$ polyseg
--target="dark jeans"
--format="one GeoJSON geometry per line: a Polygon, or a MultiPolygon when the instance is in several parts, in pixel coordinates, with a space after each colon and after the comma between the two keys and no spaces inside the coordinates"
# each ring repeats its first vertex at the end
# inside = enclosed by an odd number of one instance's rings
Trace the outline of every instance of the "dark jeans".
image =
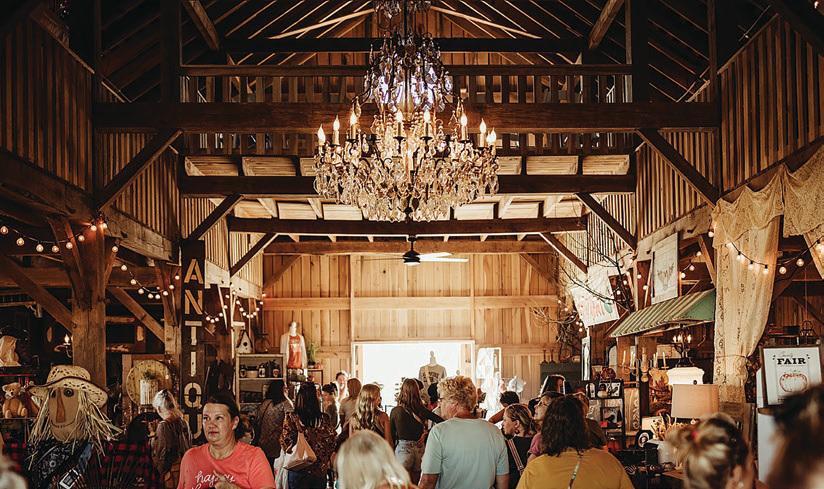
{"type": "Polygon", "coordinates": [[[314,476],[297,471],[290,471],[288,475],[289,489],[327,489],[327,478],[324,476],[320,477],[314,476]]]}

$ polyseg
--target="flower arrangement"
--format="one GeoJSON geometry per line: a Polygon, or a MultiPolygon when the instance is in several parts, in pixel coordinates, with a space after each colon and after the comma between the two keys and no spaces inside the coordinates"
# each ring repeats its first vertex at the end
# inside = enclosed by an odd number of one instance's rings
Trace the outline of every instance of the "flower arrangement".
{"type": "Polygon", "coordinates": [[[688,424],[676,422],[667,414],[663,414],[660,420],[653,421],[652,430],[656,437],[660,440],[666,440],[666,435],[672,430],[687,426],[688,424]]]}

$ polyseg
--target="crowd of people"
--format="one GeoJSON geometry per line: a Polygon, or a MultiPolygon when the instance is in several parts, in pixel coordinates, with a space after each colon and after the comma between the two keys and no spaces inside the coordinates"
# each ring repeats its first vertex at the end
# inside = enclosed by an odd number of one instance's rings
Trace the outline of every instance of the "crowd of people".
{"type": "MultiPolygon", "coordinates": [[[[350,489],[628,489],[634,487],[621,462],[606,449],[606,440],[599,423],[588,418],[589,398],[579,393],[564,395],[562,382],[548,381],[545,393],[525,404],[512,392],[504,392],[500,399],[504,408],[487,419],[477,417],[478,391],[468,376],[446,378],[422,391],[420,380],[404,379],[390,414],[382,410],[381,388],[374,384],[363,384],[341,372],[332,383],[320,387],[309,381],[301,384],[291,403],[282,380],[273,380],[251,423],[240,411],[232,395],[224,393],[208,397],[202,409],[202,431],[207,443],[192,447],[192,435],[170,391],[159,391],[152,404],[160,418],[152,438],[153,459],[167,488],[188,489],[325,489],[329,488],[350,489]]],[[[717,413],[669,432],[666,439],[676,446],[686,489],[748,489],[756,487],[752,448],[731,417],[717,413]]],[[[777,453],[767,483],[771,489],[824,487],[824,424],[824,386],[819,385],[789,399],[774,412],[778,434],[777,453]]],[[[14,481],[14,475],[0,462],[0,480],[14,481]]]]}

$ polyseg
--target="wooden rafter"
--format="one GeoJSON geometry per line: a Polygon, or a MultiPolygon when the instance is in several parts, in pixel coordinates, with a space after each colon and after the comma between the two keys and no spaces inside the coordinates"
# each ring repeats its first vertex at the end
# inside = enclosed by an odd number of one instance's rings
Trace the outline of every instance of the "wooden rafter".
{"type": "Polygon", "coordinates": [[[625,0],[608,0],[602,11],[598,19],[590,32],[587,43],[587,49],[593,51],[597,49],[623,4],[625,0]]]}
{"type": "Polygon", "coordinates": [[[148,328],[158,339],[163,340],[165,339],[163,327],[135,300],[123,289],[118,287],[108,287],[108,291],[132,313],[138,321],[148,328]]]}
{"type": "Polygon", "coordinates": [[[186,239],[192,241],[197,240],[204,236],[207,232],[223,218],[230,213],[240,200],[242,200],[242,196],[237,194],[233,194],[225,197],[221,203],[198,225],[186,239]]]}
{"type": "Polygon", "coordinates": [[[300,255],[291,255],[284,258],[282,263],[267,278],[264,282],[262,288],[265,291],[267,288],[276,283],[291,266],[300,259],[300,255]]]}
{"type": "Polygon", "coordinates": [[[637,239],[634,234],[628,230],[614,217],[589,193],[577,193],[576,196],[616,234],[633,250],[637,250],[637,239]]]}
{"type": "MultiPolygon", "coordinates": [[[[180,177],[180,190],[182,195],[192,197],[208,197],[213,198],[233,194],[243,195],[250,198],[269,197],[278,199],[317,198],[317,193],[314,187],[314,177],[237,177],[201,176],[191,177],[180,177]]],[[[632,193],[636,188],[636,175],[500,175],[498,196],[515,195],[522,196],[533,194],[542,199],[548,194],[587,192],[632,193]]]]}
{"type": "Polygon", "coordinates": [[[588,269],[587,265],[584,263],[570,250],[556,237],[548,233],[542,233],[539,235],[559,253],[562,255],[581,271],[586,274],[588,269]]]}
{"type": "Polygon", "coordinates": [[[534,256],[528,253],[521,253],[519,256],[527,263],[544,279],[551,283],[555,283],[557,280],[556,274],[553,274],[552,271],[534,256]]]}
{"type": "MultiPolygon", "coordinates": [[[[174,289],[169,289],[172,283],[171,266],[168,262],[156,261],[154,266],[158,284],[160,289],[169,293],[168,295],[164,294],[160,295],[164,310],[164,324],[173,331],[179,325],[177,305],[179,303],[175,300],[174,289]]],[[[166,342],[169,340],[169,333],[164,336],[158,336],[166,342]]]]}
{"type": "Polygon", "coordinates": [[[715,248],[713,248],[712,243],[709,237],[705,235],[701,235],[698,240],[698,243],[706,265],[712,284],[716,286],[715,248]]]}
{"type": "MultiPolygon", "coordinates": [[[[125,288],[136,288],[139,286],[130,284],[131,277],[130,273],[134,275],[137,281],[144,286],[149,287],[154,287],[158,285],[155,275],[155,271],[153,267],[130,267],[128,271],[123,271],[118,267],[113,267],[109,281],[109,285],[125,288]]],[[[63,267],[41,267],[37,268],[25,268],[26,273],[29,277],[40,285],[46,288],[70,288],[72,285],[66,272],[63,267]]],[[[0,274],[0,288],[5,288],[16,287],[15,282],[0,274]]]]}
{"type": "Polygon", "coordinates": [[[230,276],[234,276],[236,274],[253,258],[274,240],[277,234],[273,233],[267,233],[258,240],[246,254],[230,267],[230,276]]]}
{"type": "Polygon", "coordinates": [[[819,54],[824,55],[824,15],[815,9],[812,3],[806,0],[766,0],[770,5],[775,10],[800,34],[802,38],[814,48],[819,54]]]}
{"type": "Polygon", "coordinates": [[[720,196],[718,188],[713,185],[684,158],[679,151],[668,142],[657,129],[639,129],[637,132],[645,142],[671,166],[705,201],[714,206],[720,196]]]}
{"type": "Polygon", "coordinates": [[[59,245],[64,266],[72,285],[73,294],[78,306],[82,309],[91,309],[91,299],[89,293],[89,288],[87,284],[77,239],[67,218],[56,216],[49,218],[49,223],[59,245]],[[71,243],[71,248],[68,248],[67,243],[71,243]]]}
{"type": "Polygon", "coordinates": [[[97,197],[97,209],[101,210],[109,207],[148,166],[154,160],[168,148],[182,132],[176,129],[164,129],[157,134],[129,161],[102,190],[97,197]]]}
{"type": "MultiPolygon", "coordinates": [[[[241,103],[213,102],[209,103],[116,103],[95,105],[95,118],[98,129],[104,132],[126,132],[152,130],[159,128],[178,128],[186,132],[202,133],[315,132],[319,126],[350,110],[350,104],[267,103],[263,102],[241,103]]],[[[522,103],[500,104],[475,104],[470,114],[469,127],[477,127],[482,118],[487,121],[495,121],[495,128],[503,133],[612,132],[633,131],[643,127],[690,129],[706,129],[719,127],[718,104],[709,102],[687,103],[545,104],[522,103]]],[[[370,103],[363,108],[366,113],[374,109],[370,103]]]]}
{"type": "Polygon", "coordinates": [[[185,9],[189,14],[191,18],[210,50],[217,51],[220,49],[220,38],[213,23],[204,8],[200,0],[181,0],[185,9]]]}
{"type": "Polygon", "coordinates": [[[250,232],[325,236],[330,235],[345,236],[407,236],[411,235],[430,236],[441,236],[445,235],[458,236],[533,233],[543,232],[552,233],[586,229],[586,218],[558,218],[479,220],[457,220],[422,222],[352,221],[334,220],[293,220],[271,219],[248,219],[229,217],[229,232],[251,233],[250,232]]]}
{"type": "Polygon", "coordinates": [[[23,291],[38,303],[62,325],[71,332],[75,331],[72,319],[72,312],[42,286],[41,281],[29,274],[30,269],[25,269],[12,259],[8,257],[0,255],[0,275],[5,276],[11,280],[15,285],[20,287],[23,291]]]}
{"type": "MultiPolygon", "coordinates": [[[[409,243],[405,240],[397,239],[389,241],[377,241],[373,237],[373,241],[348,241],[338,240],[335,244],[327,241],[281,242],[273,242],[264,249],[264,254],[281,255],[320,254],[324,255],[375,254],[397,253],[402,254],[409,250],[409,243]]],[[[454,254],[538,254],[555,252],[542,241],[489,240],[483,243],[475,239],[469,240],[452,239],[445,241],[434,239],[419,239],[415,245],[417,251],[421,253],[448,252],[454,254]]]]}

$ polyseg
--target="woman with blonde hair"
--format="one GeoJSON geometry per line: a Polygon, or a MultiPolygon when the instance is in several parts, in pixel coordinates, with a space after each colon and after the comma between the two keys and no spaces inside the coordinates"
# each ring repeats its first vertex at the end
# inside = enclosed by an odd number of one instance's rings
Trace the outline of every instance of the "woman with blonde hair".
{"type": "Polygon", "coordinates": [[[667,440],[675,445],[679,461],[683,462],[684,484],[685,489],[749,489],[753,487],[754,475],[752,452],[742,434],[730,417],[720,412],[701,419],[697,424],[671,431],[667,436],[667,440]]]}
{"type": "Polygon", "coordinates": [[[518,403],[508,405],[503,412],[502,428],[506,439],[509,463],[509,489],[515,489],[528,460],[528,453],[532,439],[536,432],[536,424],[527,405],[518,403]]]}
{"type": "Polygon", "coordinates": [[[336,466],[339,477],[340,489],[413,489],[416,487],[410,481],[408,473],[395,457],[391,449],[376,433],[366,430],[361,430],[351,436],[341,447],[336,459],[336,466]]]}
{"type": "Polygon", "coordinates": [[[360,430],[370,430],[375,432],[386,440],[390,446],[394,446],[392,438],[389,416],[380,409],[381,405],[381,399],[380,388],[376,385],[372,384],[368,384],[363,386],[358,395],[355,410],[349,421],[349,430],[350,436],[360,430]]]}
{"type": "Polygon", "coordinates": [[[162,418],[155,429],[155,436],[152,440],[152,457],[156,467],[164,480],[167,488],[177,487],[180,470],[180,462],[186,451],[192,447],[192,435],[188,424],[184,420],[175,398],[169,390],[161,390],[154,396],[152,404],[158,415],[162,418]]]}
{"type": "Polygon", "coordinates": [[[349,395],[341,401],[338,412],[340,417],[340,426],[345,430],[350,417],[354,414],[358,395],[362,387],[361,383],[356,377],[350,377],[346,383],[346,389],[349,395]]]}

